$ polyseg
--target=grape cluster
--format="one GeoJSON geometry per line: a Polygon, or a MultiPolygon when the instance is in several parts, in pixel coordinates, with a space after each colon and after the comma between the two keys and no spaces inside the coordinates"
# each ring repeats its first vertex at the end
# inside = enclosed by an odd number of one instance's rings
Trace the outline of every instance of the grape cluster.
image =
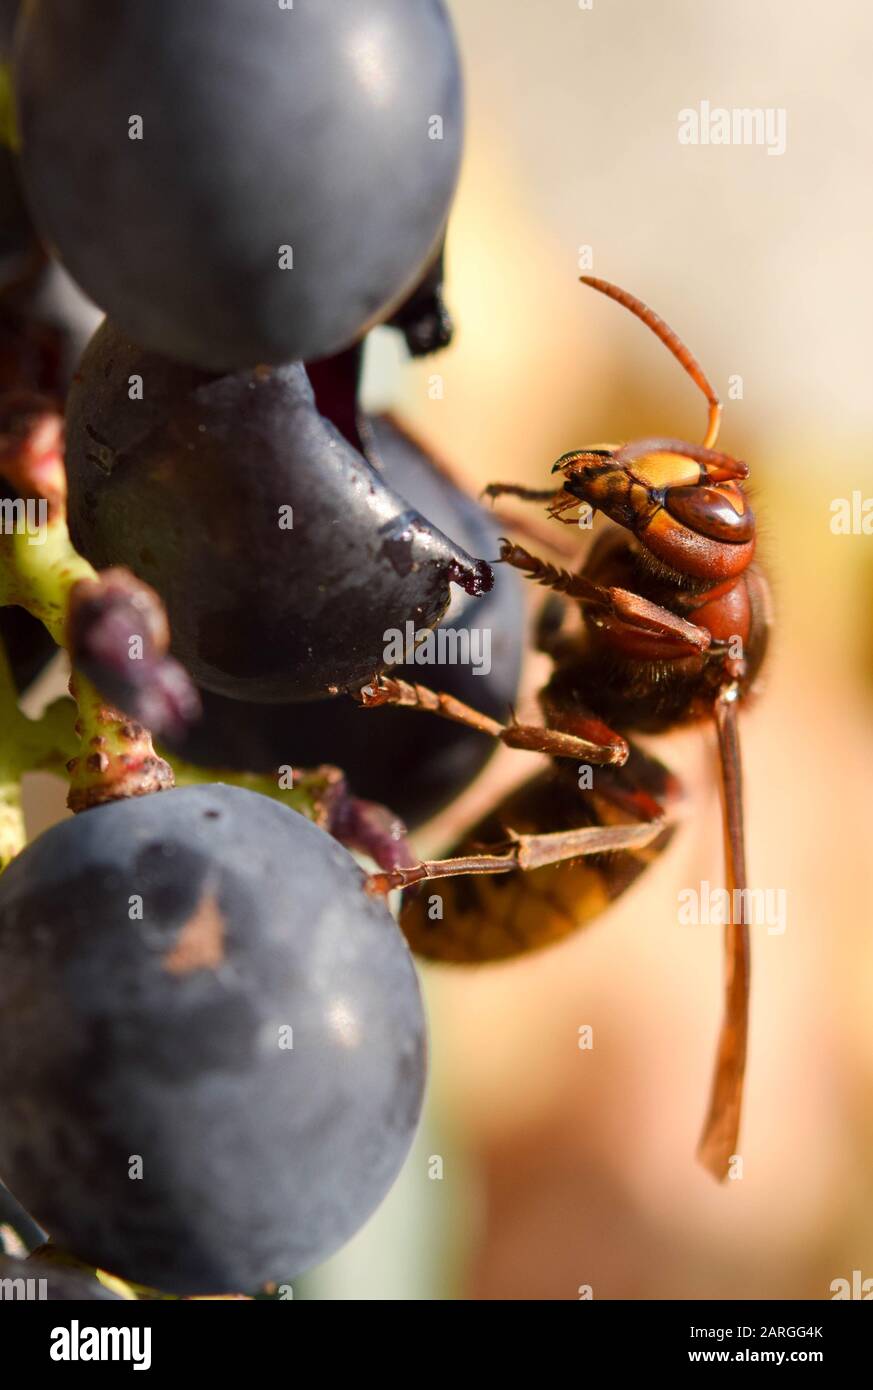
{"type": "MultiPolygon", "coordinates": [[[[73,1265],[53,1275],[51,1297],[112,1297],[74,1263],[175,1295],[252,1293],[288,1280],[333,1252],[361,1226],[393,1183],[415,1133],[425,1081],[425,1026],[417,978],[403,935],[346,845],[391,868],[412,862],[404,831],[449,803],[484,764],[492,744],[482,733],[390,709],[363,711],[347,696],[388,668],[412,681],[420,670],[387,655],[387,632],[489,631],[488,668],[440,667],[439,684],[502,720],[516,695],[524,629],[516,577],[490,570],[499,542],[491,520],[397,419],[363,414],[358,394],[365,335],[378,322],[402,332],[412,356],[444,349],[453,332],[442,289],[446,223],[459,169],[464,108],[458,52],[443,0],[320,0],[316,3],[32,0],[18,18],[11,68],[16,140],[0,148],[0,430],[3,497],[28,496],[26,419],[65,406],[65,486],[50,494],[53,547],[67,518],[76,561],[47,564],[44,580],[7,584],[0,629],[15,687],[24,689],[55,649],[34,613],[71,649],[82,751],[68,765],[86,779],[67,818],[17,853],[0,880],[0,1179],[73,1265]],[[178,773],[205,785],[177,786],[137,721],[156,706],[150,671],[179,670],[181,723],[162,725],[178,773]],[[77,314],[45,300],[62,271],[107,315],[77,362],[77,314]],[[145,676],[121,670],[138,618],[147,630],[145,676]],[[71,569],[85,578],[60,590],[71,569]]],[[[0,61],[6,62],[15,3],[0,4],[0,61]]]]}

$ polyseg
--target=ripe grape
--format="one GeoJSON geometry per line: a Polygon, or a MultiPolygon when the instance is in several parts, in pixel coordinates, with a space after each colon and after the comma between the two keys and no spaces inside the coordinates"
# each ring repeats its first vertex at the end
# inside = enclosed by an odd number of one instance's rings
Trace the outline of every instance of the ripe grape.
{"type": "MultiPolygon", "coordinates": [[[[420,824],[453,800],[478,774],[496,745],[488,736],[446,721],[388,707],[362,711],[346,698],[264,707],[203,691],[203,715],[171,749],[199,766],[266,773],[282,765],[303,766],[332,763],[343,769],[355,794],[390,806],[410,828],[420,824]]],[[[431,684],[503,721],[516,699],[525,634],[522,586],[517,573],[502,566],[495,571],[494,589],[487,595],[454,603],[442,625],[461,633],[488,633],[491,662],[488,674],[474,675],[470,664],[404,665],[391,672],[403,680],[431,684]]],[[[498,553],[498,529],[490,517],[442,472],[396,420],[382,417],[361,422],[371,462],[378,463],[386,481],[457,542],[485,555],[498,553]]],[[[318,403],[330,402],[335,409],[339,400],[325,389],[318,403]]],[[[347,373],[342,363],[333,378],[347,373]]]]}
{"type": "Polygon", "coordinates": [[[138,350],[107,322],[89,344],[68,399],[66,448],[72,542],[97,568],[124,565],[158,590],[169,612],[174,653],[200,685],[232,697],[271,702],[317,698],[360,685],[384,667],[384,630],[411,622],[426,629],[435,626],[448,605],[452,581],[477,594],[491,586],[491,570],[452,543],[386,485],[369,463],[319,413],[302,363],[214,377],[138,350]],[[131,399],[131,382],[142,384],[142,399],[131,399]]]}
{"type": "Polygon", "coordinates": [[[253,1292],[269,1281],[285,1282],[335,1251],[367,1219],[397,1175],[418,1121],[424,1078],[424,1023],[417,979],[405,944],[383,902],[364,894],[362,872],[348,853],[306,818],[257,794],[228,786],[197,786],[103,805],[50,828],[14,860],[0,881],[0,1171],[15,1194],[62,1249],[126,1279],[173,1293],[253,1292]]]}
{"type": "Polygon", "coordinates": [[[33,0],[18,33],[15,74],[24,179],[37,226],[85,291],[139,343],[177,359],[220,370],[322,356],[348,345],[407,296],[438,248],[456,182],[462,141],[462,83],[453,30],[442,0],[325,0],[291,7],[234,0],[188,5],[172,0],[114,0],[110,11],[90,0],[33,0]]]}

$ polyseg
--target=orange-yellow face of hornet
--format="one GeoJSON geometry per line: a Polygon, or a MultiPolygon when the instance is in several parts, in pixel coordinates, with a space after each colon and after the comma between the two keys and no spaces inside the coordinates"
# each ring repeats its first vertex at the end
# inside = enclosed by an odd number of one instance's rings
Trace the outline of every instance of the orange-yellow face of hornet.
{"type": "Polygon", "coordinates": [[[651,440],[618,447],[574,452],[564,455],[553,467],[564,475],[564,490],[627,529],[660,564],[680,578],[715,583],[740,575],[750,565],[755,549],[755,518],[739,482],[749,472],[745,464],[703,447],[670,440],[651,440]]]}

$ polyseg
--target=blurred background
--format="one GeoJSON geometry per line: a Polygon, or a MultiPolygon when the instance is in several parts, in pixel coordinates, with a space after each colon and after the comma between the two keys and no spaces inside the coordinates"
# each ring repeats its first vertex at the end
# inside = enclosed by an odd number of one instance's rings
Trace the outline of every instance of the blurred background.
{"type": "MultiPolygon", "coordinates": [[[[868,91],[873,49],[873,10],[862,0],[733,0],[596,0],[507,5],[500,0],[452,0],[468,82],[468,148],[449,240],[448,292],[458,331],[450,351],[414,366],[400,358],[396,335],[376,333],[366,375],[371,404],[392,403],[477,489],[495,479],[546,485],[554,458],[584,443],[662,433],[700,440],[705,403],[660,345],[630,316],[577,283],[580,268],[620,283],[653,305],[687,341],[727,402],[721,446],[750,462],[762,557],[774,587],[777,622],[763,692],[742,723],[751,884],[788,891],[785,934],[753,929],[752,1021],[741,1180],[719,1187],[695,1162],[722,1003],[721,929],[677,926],[677,894],[684,885],[721,881],[721,827],[712,735],[702,728],[660,738],[656,749],[688,786],[690,816],[668,851],[604,917],[562,945],[504,966],[425,969],[433,1066],[427,1122],[399,1185],[352,1246],[294,1290],[299,1298],[576,1300],[583,1285],[598,1299],[829,1298],[833,1279],[873,1278],[873,851],[869,807],[873,768],[873,536],[831,534],[831,502],[873,495],[873,281],[868,266],[873,203],[873,129],[868,91]],[[700,105],[785,110],[785,153],[758,146],[680,145],[678,112],[700,105]],[[593,1027],[594,1049],[579,1051],[580,1026],[593,1027]]],[[[503,788],[530,775],[531,756],[504,751],[459,806],[419,837],[422,850],[440,850],[503,788]]],[[[533,661],[527,677],[526,715],[545,669],[533,661]]],[[[35,816],[51,816],[40,788],[35,816]]]]}

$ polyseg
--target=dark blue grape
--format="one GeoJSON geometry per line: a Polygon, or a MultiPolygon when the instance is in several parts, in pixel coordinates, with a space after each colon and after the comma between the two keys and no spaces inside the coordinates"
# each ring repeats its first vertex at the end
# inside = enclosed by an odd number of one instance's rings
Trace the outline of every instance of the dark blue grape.
{"type": "Polygon", "coordinates": [[[166,355],[218,370],[317,357],[343,348],[405,298],[433,256],[444,228],[459,168],[462,137],[462,86],[454,35],[442,0],[310,0],[285,9],[274,0],[210,0],[210,4],[181,4],[176,0],[113,0],[34,0],[19,31],[15,74],[25,183],[37,225],[86,292],[136,340],[166,355]]]}
{"type": "Polygon", "coordinates": [[[361,685],[384,666],[384,630],[412,621],[427,629],[437,623],[448,605],[453,581],[476,593],[491,587],[491,569],[453,544],[385,484],[370,464],[318,413],[306,373],[301,363],[215,378],[136,349],[108,322],[99,330],[85,354],[68,399],[67,441],[70,529],[75,546],[98,568],[123,564],[158,590],[168,609],[174,653],[200,685],[231,697],[268,701],[310,699],[361,685]],[[141,378],[143,399],[130,399],[130,378],[141,378]]]}
{"type": "Polygon", "coordinates": [[[138,1283],[176,1293],[244,1292],[289,1279],[324,1258],[350,1237],[380,1202],[398,1172],[417,1124],[424,1078],[424,1024],[418,986],[409,953],[384,903],[363,893],[363,873],[345,850],[304,817],[252,792],[206,785],[101,806],[51,828],[17,857],[0,881],[0,1175],[55,1242],[82,1260],[138,1283]]]}
{"type": "MultiPolygon", "coordinates": [[[[343,768],[356,795],[388,805],[412,828],[435,814],[456,797],[478,774],[496,746],[492,738],[456,724],[406,710],[383,708],[363,711],[346,698],[265,708],[203,692],[203,716],[172,749],[200,766],[267,772],[281,765],[304,766],[331,763],[343,768]]],[[[493,591],[476,599],[459,597],[442,624],[459,632],[489,633],[491,670],[476,676],[470,664],[404,665],[391,672],[402,679],[432,685],[500,720],[506,719],[516,698],[525,638],[525,615],[521,581],[514,571],[498,566],[493,591]]],[[[457,543],[480,554],[498,554],[498,528],[488,513],[457,486],[395,420],[385,417],[360,421],[368,453],[389,484],[457,543]]],[[[326,363],[314,374],[320,407],[350,424],[347,391],[353,380],[352,362],[337,360],[329,377],[326,363]]]]}

